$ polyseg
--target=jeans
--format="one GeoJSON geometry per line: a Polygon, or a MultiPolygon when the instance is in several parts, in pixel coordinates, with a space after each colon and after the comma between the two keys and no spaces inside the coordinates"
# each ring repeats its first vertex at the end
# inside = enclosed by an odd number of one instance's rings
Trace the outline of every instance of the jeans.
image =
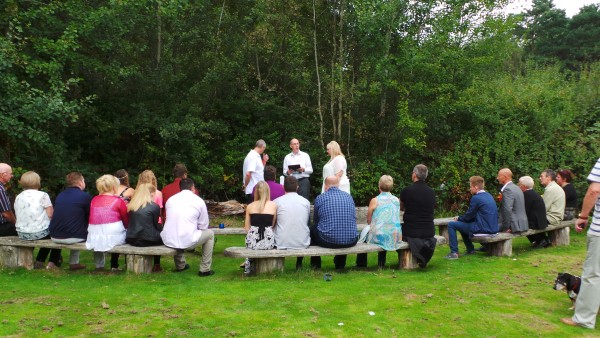
{"type": "Polygon", "coordinates": [[[458,253],[458,246],[457,231],[460,232],[468,252],[475,250],[473,244],[470,239],[471,233],[472,225],[475,225],[475,222],[469,223],[458,221],[453,221],[448,223],[449,243],[450,248],[452,253],[458,253]]]}

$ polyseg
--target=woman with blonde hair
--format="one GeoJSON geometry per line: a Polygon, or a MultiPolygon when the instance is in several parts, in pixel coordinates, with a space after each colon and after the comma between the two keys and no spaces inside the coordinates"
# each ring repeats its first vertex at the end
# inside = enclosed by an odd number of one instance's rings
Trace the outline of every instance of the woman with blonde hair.
{"type": "MultiPolygon", "coordinates": [[[[139,181],[133,196],[127,207],[129,219],[129,223],[126,235],[126,242],[133,246],[144,247],[149,246],[162,245],[163,243],[160,233],[163,227],[159,224],[160,207],[154,201],[154,195],[156,190],[155,186],[149,183],[145,183],[139,184],[139,181]]],[[[160,259],[160,255],[154,255],[154,265],[151,272],[161,272],[160,259]]]]}
{"type": "MultiPolygon", "coordinates": [[[[158,205],[161,210],[161,212],[164,207],[163,202],[163,197],[162,192],[158,189],[157,180],[153,171],[149,170],[145,170],[138,176],[138,180],[137,184],[136,189],[142,184],[151,184],[155,189],[153,196],[153,202],[158,205]]],[[[162,224],[162,220],[163,219],[159,218],[159,223],[162,224]]]]}
{"type": "MultiPolygon", "coordinates": [[[[49,223],[53,215],[53,207],[50,199],[47,193],[39,190],[41,186],[41,178],[35,171],[28,171],[21,176],[19,183],[24,190],[16,197],[14,206],[16,218],[16,230],[19,238],[25,240],[31,240],[50,239],[49,223]]],[[[34,264],[34,269],[43,269],[46,258],[51,255],[46,269],[57,269],[60,265],[60,261],[61,249],[56,249],[40,248],[36,257],[34,264]]]]}
{"type": "MultiPolygon", "coordinates": [[[[400,219],[400,202],[398,198],[390,193],[393,187],[393,180],[391,176],[387,175],[382,175],[378,185],[380,194],[371,200],[368,207],[367,218],[367,222],[370,227],[366,240],[367,243],[376,244],[385,250],[378,252],[378,266],[381,268],[385,267],[387,251],[391,251],[398,250],[402,242],[402,231],[400,219]]],[[[367,267],[367,254],[357,254],[356,266],[360,267],[367,267]]]]}
{"type": "MultiPolygon", "coordinates": [[[[274,231],[276,220],[277,207],[276,203],[270,200],[270,190],[268,185],[264,180],[257,183],[254,193],[254,201],[246,207],[246,211],[244,228],[247,233],[246,240],[246,247],[255,250],[268,250],[275,248],[274,239],[274,231]]],[[[245,274],[251,274],[254,268],[251,260],[246,258],[245,270],[245,274]]]]}
{"type": "MultiPolygon", "coordinates": [[[[89,250],[94,250],[94,257],[96,270],[104,270],[105,258],[104,252],[111,250],[116,245],[125,244],[126,230],[128,223],[127,205],[117,194],[120,182],[115,176],[109,175],[104,175],[96,180],[96,186],[99,194],[91,200],[87,241],[85,246],[89,250]]],[[[118,263],[119,254],[114,252],[111,256],[111,271],[120,271],[118,263]]]]}
{"type": "Polygon", "coordinates": [[[321,194],[325,192],[325,179],[330,176],[337,176],[339,179],[339,189],[350,194],[350,182],[347,176],[347,163],[339,145],[336,141],[332,141],[326,145],[327,152],[330,157],[329,161],[324,165],[323,170],[323,182],[321,194]]]}

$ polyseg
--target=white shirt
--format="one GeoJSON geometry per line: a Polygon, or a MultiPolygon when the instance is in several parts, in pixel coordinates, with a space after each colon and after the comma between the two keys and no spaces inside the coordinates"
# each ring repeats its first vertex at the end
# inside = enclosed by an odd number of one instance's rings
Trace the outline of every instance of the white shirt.
{"type": "Polygon", "coordinates": [[[259,182],[264,180],[264,166],[262,160],[261,155],[253,149],[247,154],[247,155],[244,161],[243,168],[243,182],[245,182],[246,173],[250,172],[251,176],[250,180],[245,188],[245,194],[251,194],[255,185],[259,182]]]}
{"type": "Polygon", "coordinates": [[[38,190],[28,189],[22,192],[16,197],[14,206],[16,219],[16,230],[21,233],[26,233],[31,234],[40,232],[48,229],[50,221],[45,209],[53,205],[47,193],[38,190]]]}
{"type": "Polygon", "coordinates": [[[189,190],[183,190],[169,198],[166,204],[167,218],[161,233],[161,237],[165,246],[178,249],[184,249],[193,245],[199,241],[203,229],[207,229],[209,224],[208,214],[205,202],[198,196],[189,190]]]}
{"type": "Polygon", "coordinates": [[[300,167],[305,169],[304,172],[293,172],[291,175],[297,178],[297,179],[309,177],[313,172],[312,164],[310,158],[308,154],[299,150],[297,154],[295,154],[292,152],[284,157],[283,168],[283,174],[288,177],[288,167],[291,165],[300,165],[300,167]]]}
{"type": "Polygon", "coordinates": [[[278,249],[302,249],[307,248],[310,244],[310,233],[308,225],[310,214],[310,202],[306,199],[296,193],[286,193],[285,195],[278,198],[274,201],[277,205],[277,224],[275,228],[275,244],[278,249]]]}

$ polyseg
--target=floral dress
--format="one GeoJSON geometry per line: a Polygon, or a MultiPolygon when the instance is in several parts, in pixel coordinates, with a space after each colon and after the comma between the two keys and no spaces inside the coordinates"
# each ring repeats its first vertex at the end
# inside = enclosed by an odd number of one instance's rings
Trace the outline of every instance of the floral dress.
{"type": "MultiPolygon", "coordinates": [[[[250,221],[251,225],[246,237],[246,247],[250,249],[259,250],[266,250],[273,249],[275,246],[273,229],[272,227],[274,215],[268,214],[254,213],[256,214],[250,214],[250,221]]],[[[251,274],[254,270],[253,260],[247,258],[245,262],[245,274],[251,274]]]]}
{"type": "Polygon", "coordinates": [[[367,237],[367,243],[376,244],[388,251],[396,250],[399,249],[402,242],[402,232],[400,220],[400,204],[399,199],[388,192],[383,192],[377,196],[377,206],[373,213],[371,223],[371,229],[367,237]]]}

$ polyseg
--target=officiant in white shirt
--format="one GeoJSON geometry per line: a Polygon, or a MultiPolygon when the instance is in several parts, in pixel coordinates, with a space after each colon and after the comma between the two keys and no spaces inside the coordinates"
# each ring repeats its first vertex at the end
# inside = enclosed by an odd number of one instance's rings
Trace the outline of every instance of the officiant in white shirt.
{"type": "Polygon", "coordinates": [[[293,151],[285,157],[283,164],[283,172],[285,176],[293,176],[297,178],[299,187],[298,190],[298,194],[310,201],[311,189],[309,178],[313,171],[310,157],[307,153],[300,151],[300,142],[295,138],[290,141],[290,147],[293,151]]]}

